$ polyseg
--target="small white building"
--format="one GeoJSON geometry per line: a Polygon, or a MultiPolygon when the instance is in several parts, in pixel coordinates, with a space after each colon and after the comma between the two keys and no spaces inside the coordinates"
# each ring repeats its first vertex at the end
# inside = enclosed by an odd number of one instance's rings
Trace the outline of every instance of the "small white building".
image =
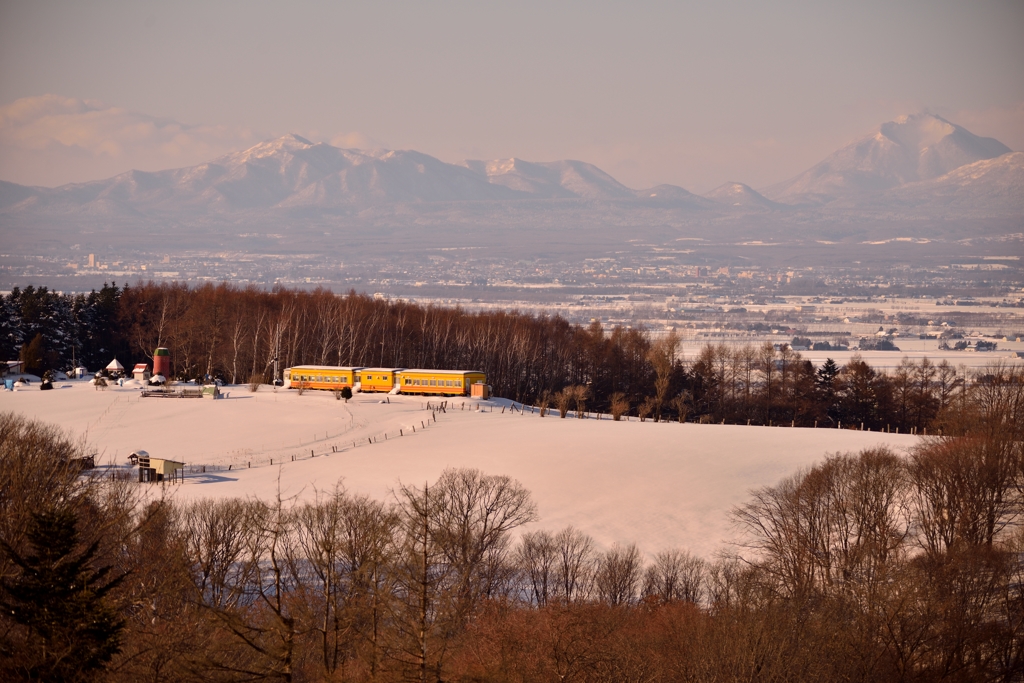
{"type": "Polygon", "coordinates": [[[24,371],[24,363],[18,359],[14,361],[7,361],[0,363],[0,376],[13,375],[21,375],[24,371]]]}
{"type": "Polygon", "coordinates": [[[133,367],[132,375],[134,379],[143,382],[149,382],[151,375],[149,365],[145,363],[138,363],[133,367]]]}

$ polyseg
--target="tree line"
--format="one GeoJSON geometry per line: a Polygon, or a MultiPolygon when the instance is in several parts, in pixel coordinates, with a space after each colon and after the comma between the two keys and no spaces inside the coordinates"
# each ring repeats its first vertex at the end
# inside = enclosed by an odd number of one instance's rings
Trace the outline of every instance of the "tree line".
{"type": "Polygon", "coordinates": [[[679,356],[679,338],[673,333],[656,337],[643,328],[572,325],[561,317],[501,311],[469,312],[461,309],[378,299],[353,292],[340,296],[323,289],[308,291],[232,286],[140,283],[134,286],[108,285],[87,295],[67,295],[29,286],[0,298],[0,355],[24,360],[29,371],[63,370],[79,362],[96,371],[116,356],[127,368],[138,362],[150,362],[155,347],[169,348],[174,376],[181,380],[216,378],[232,384],[271,381],[274,369],[303,364],[482,370],[498,396],[557,409],[563,415],[571,408],[660,420],[664,419],[740,423],[847,427],[926,432],[966,383],[965,373],[946,362],[904,360],[894,372],[879,372],[857,356],[841,367],[831,360],[818,369],[785,344],[735,347],[709,344],[686,363],[679,356]]]}
{"type": "Polygon", "coordinates": [[[538,517],[529,492],[517,480],[472,470],[447,470],[434,482],[400,484],[388,501],[375,500],[336,488],[319,491],[313,499],[153,500],[128,480],[81,476],[74,464],[84,447],[59,429],[9,414],[0,415],[0,672],[4,680],[121,681],[708,681],[1020,681],[1024,665],[1024,376],[1003,367],[939,413],[944,436],[926,437],[905,456],[881,448],[827,456],[818,464],[753,494],[732,513],[738,529],[733,550],[709,559],[671,548],[646,557],[635,544],[600,548],[582,529],[526,530],[538,517]]]}

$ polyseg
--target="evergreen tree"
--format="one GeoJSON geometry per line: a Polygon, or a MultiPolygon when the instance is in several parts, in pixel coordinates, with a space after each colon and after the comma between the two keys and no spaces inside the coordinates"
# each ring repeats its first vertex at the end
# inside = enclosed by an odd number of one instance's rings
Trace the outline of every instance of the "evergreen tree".
{"type": "Polygon", "coordinates": [[[835,380],[838,375],[840,370],[836,362],[832,358],[827,358],[822,367],[817,370],[817,385],[824,391],[834,391],[835,385],[835,380]]]}
{"type": "Polygon", "coordinates": [[[127,287],[119,289],[115,282],[109,285],[105,283],[99,291],[94,290],[86,297],[79,316],[82,328],[80,335],[82,342],[81,356],[85,365],[91,369],[104,366],[117,355],[121,355],[124,360],[130,362],[127,347],[119,342],[118,323],[118,315],[120,299],[127,287]]]}
{"type": "Polygon", "coordinates": [[[109,578],[110,566],[97,570],[93,568],[98,548],[98,541],[81,552],[75,512],[66,509],[33,514],[27,538],[32,548],[30,554],[23,556],[5,542],[0,541],[0,546],[20,572],[16,577],[0,580],[0,604],[6,616],[22,628],[8,630],[0,644],[0,675],[38,681],[87,681],[96,679],[113,656],[120,651],[120,636],[124,623],[108,604],[107,595],[124,577],[109,578]]]}
{"type": "Polygon", "coordinates": [[[18,358],[19,348],[21,344],[20,315],[15,304],[16,297],[15,292],[19,289],[15,287],[11,294],[4,296],[0,295],[0,361],[13,360],[18,358]]]}
{"type": "Polygon", "coordinates": [[[834,422],[840,418],[837,395],[837,379],[840,373],[840,368],[833,359],[827,358],[822,367],[817,370],[815,381],[817,390],[828,418],[834,422]]]}

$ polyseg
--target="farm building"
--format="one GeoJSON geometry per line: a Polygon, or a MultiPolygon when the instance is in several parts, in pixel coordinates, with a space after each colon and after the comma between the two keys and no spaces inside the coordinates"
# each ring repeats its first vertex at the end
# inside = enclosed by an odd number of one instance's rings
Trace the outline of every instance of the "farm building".
{"type": "Polygon", "coordinates": [[[133,379],[144,382],[148,382],[151,376],[149,365],[145,363],[139,363],[134,366],[132,373],[133,379]]]}
{"type": "Polygon", "coordinates": [[[167,481],[180,482],[185,464],[184,462],[152,457],[147,454],[143,455],[144,451],[137,451],[132,455],[136,455],[139,468],[139,483],[149,482],[153,483],[167,481]]]}

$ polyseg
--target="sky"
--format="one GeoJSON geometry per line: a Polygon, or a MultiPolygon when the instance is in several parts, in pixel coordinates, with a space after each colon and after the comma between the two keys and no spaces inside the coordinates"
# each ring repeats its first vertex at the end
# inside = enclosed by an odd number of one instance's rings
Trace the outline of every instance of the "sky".
{"type": "Polygon", "coordinates": [[[837,149],[899,115],[928,111],[1024,151],[1024,4],[1021,0],[828,2],[809,0],[762,2],[365,2],[161,2],[98,0],[89,3],[7,0],[0,3],[0,180],[46,186],[104,178],[132,169],[153,170],[191,165],[287,132],[345,147],[415,149],[449,162],[515,157],[532,161],[577,159],[593,163],[636,190],[668,182],[702,193],[730,180],[761,188],[796,175],[837,149]]]}

